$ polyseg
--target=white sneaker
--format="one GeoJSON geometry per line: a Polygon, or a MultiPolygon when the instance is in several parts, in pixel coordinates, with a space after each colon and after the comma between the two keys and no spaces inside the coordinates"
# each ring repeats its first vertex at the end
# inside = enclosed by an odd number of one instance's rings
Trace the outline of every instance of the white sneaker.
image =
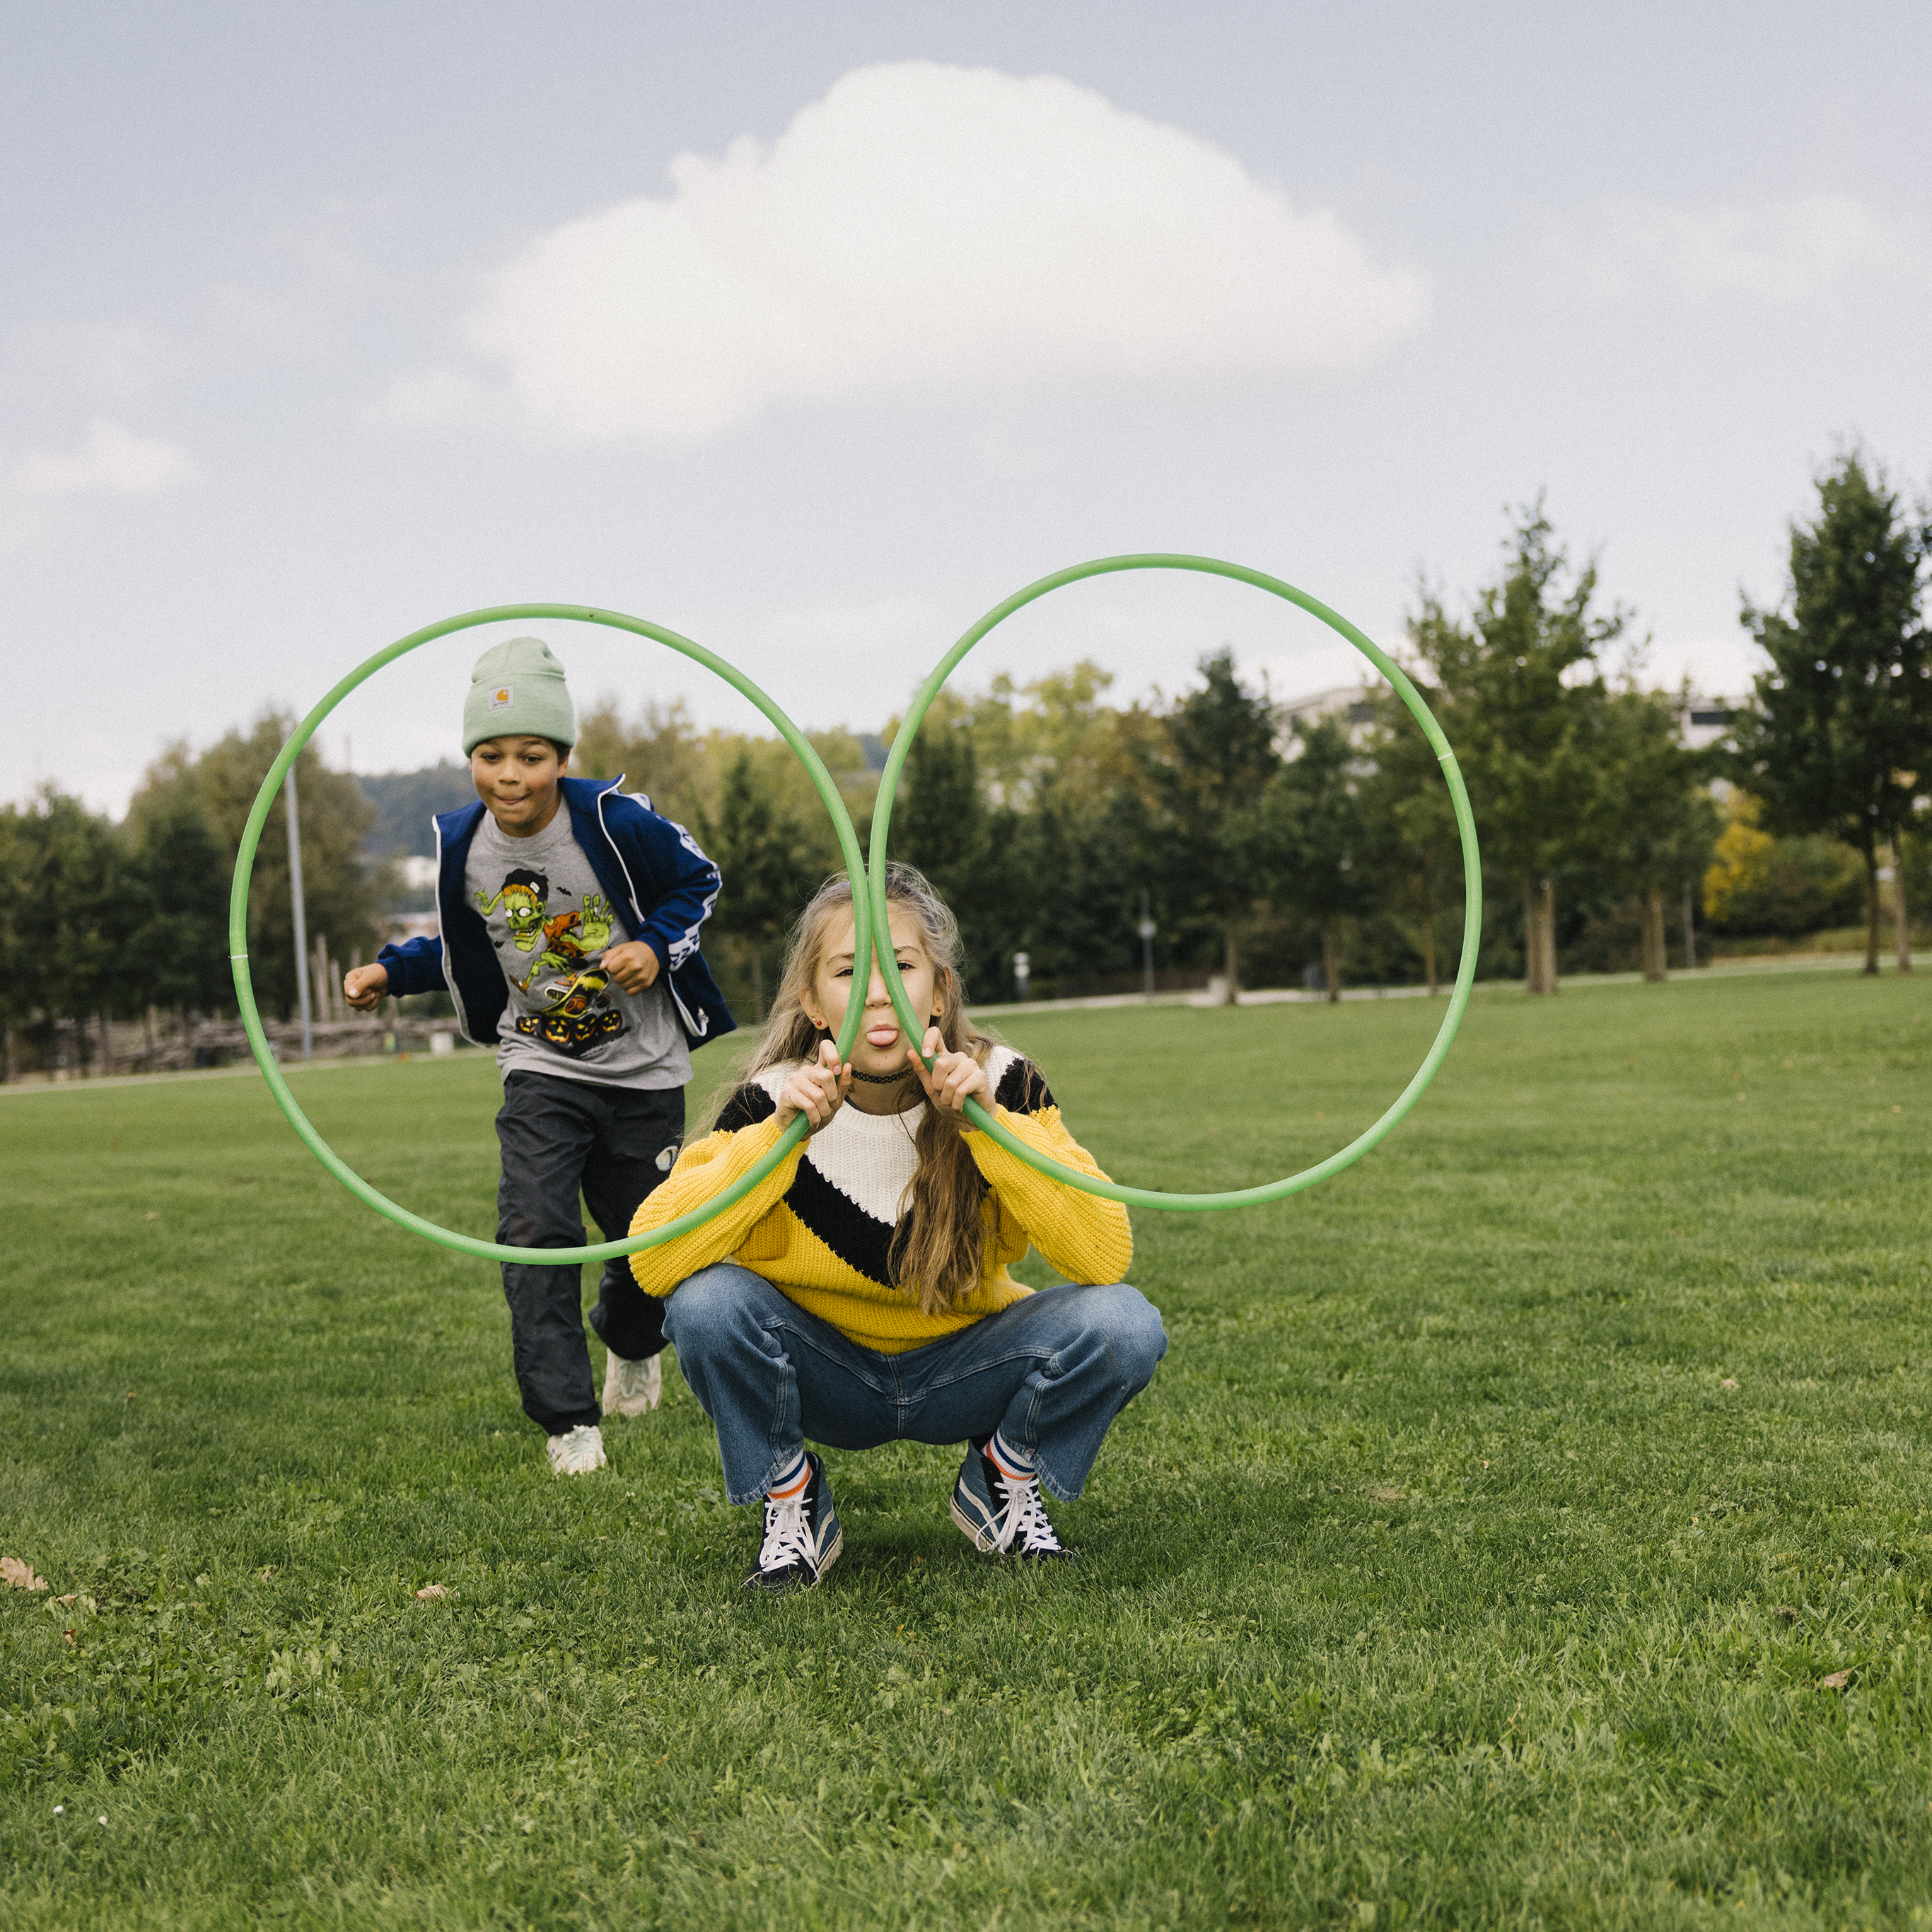
{"type": "Polygon", "coordinates": [[[594,1424],[579,1425],[562,1435],[550,1436],[548,1440],[548,1454],[554,1473],[560,1475],[590,1473],[606,1466],[608,1461],[598,1427],[594,1424]]]}
{"type": "Polygon", "coordinates": [[[659,1408],[662,1395],[661,1358],[654,1355],[640,1360],[628,1360],[608,1352],[602,1406],[606,1415],[634,1416],[659,1408]]]}

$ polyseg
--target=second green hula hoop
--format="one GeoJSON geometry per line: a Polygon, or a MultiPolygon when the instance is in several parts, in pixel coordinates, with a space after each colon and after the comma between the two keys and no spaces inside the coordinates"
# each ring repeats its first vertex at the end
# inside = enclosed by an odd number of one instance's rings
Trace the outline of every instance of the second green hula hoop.
{"type": "MultiPolygon", "coordinates": [[[[1136,1207],[1183,1212],[1231,1210],[1276,1200],[1310,1188],[1351,1166],[1378,1144],[1407,1114],[1432,1081],[1456,1035],[1470,998],[1480,934],[1481,913],[1480,856],[1472,812],[1453,751],[1420,694],[1402,670],[1358,628],[1310,594],[1265,573],[1214,559],[1178,554],[1139,554],[1104,558],[1063,569],[1024,587],[988,612],[956,642],[928,676],[896,736],[874,808],[868,869],[874,928],[882,937],[890,933],[885,866],[891,809],[903,767],[926,712],[952,672],[973,647],[1013,613],[1054,590],[1082,580],[1123,572],[1150,569],[1189,571],[1228,578],[1257,587],[1304,609],[1346,639],[1390,681],[1436,753],[1454,803],[1466,880],[1466,914],[1460,961],[1448,1011],[1421,1066],[1388,1109],[1357,1138],[1315,1166],[1278,1180],[1243,1190],[1208,1193],[1169,1192],[1101,1180],[1036,1153],[974,1100],[966,1102],[967,1118],[1036,1171],[1088,1192],[1136,1207]]],[[[910,1008],[890,944],[880,943],[875,956],[902,1025],[910,1040],[922,1041],[926,1022],[910,1008]]]]}
{"type": "MultiPolygon", "coordinates": [[[[442,1246],[482,1259],[556,1265],[600,1262],[662,1244],[700,1226],[745,1196],[782,1162],[809,1129],[802,1115],[794,1120],[772,1150],[736,1183],[693,1211],[646,1234],[598,1245],[542,1250],[506,1246],[447,1230],[399,1206],[356,1174],[326,1143],[298,1105],[270,1049],[254,999],[248,950],[248,901],[252,868],[263,826],[286,773],[322,722],[351,692],[388,664],[434,639],[479,626],[506,621],[566,620],[599,625],[656,640],[707,668],[743,694],[771,722],[802,763],[833,821],[854,891],[856,948],[861,958],[871,943],[872,907],[860,884],[865,870],[854,829],[834,781],[815,750],[776,704],[751,680],[716,655],[674,632],[634,617],[592,608],[553,603],[521,603],[472,611],[425,626],[380,650],[340,680],[302,721],[272,765],[254,800],[239,845],[230,904],[230,944],[238,1004],[254,1055],[280,1108],[310,1151],[350,1192],[390,1221],[442,1246]]],[[[849,1052],[862,1017],[863,1000],[853,1000],[837,1042],[842,1058],[849,1052]]]]}

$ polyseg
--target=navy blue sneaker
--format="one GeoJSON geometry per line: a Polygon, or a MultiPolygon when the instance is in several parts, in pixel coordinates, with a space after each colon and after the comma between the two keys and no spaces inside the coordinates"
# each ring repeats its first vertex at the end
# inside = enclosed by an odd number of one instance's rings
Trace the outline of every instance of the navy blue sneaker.
{"type": "Polygon", "coordinates": [[[801,1493],[784,1502],[766,1498],[764,1534],[757,1563],[744,1579],[746,1589],[777,1594],[814,1588],[842,1552],[842,1532],[819,1456],[806,1452],[811,1478],[801,1493]]]}
{"type": "Polygon", "coordinates": [[[1036,1562],[1076,1559],[1078,1553],[1063,1545],[1044,1510],[1038,1479],[1010,1483],[987,1453],[987,1442],[970,1443],[952,1493],[950,1512],[956,1525],[982,1554],[1016,1556],[1023,1561],[1036,1562]]]}

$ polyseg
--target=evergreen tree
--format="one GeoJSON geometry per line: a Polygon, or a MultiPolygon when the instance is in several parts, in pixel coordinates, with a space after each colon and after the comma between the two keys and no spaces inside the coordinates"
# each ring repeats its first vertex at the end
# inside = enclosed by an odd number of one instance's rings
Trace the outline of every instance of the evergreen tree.
{"type": "Polygon", "coordinates": [[[1354,772],[1357,757],[1341,724],[1330,717],[1297,730],[1298,752],[1279,770],[1255,810],[1248,833],[1251,877],[1282,908],[1298,912],[1316,924],[1320,933],[1324,987],[1330,1002],[1340,1000],[1342,922],[1364,909],[1370,878],[1364,862],[1367,841],[1354,772]]]}
{"type": "Polygon", "coordinates": [[[1877,973],[1880,852],[1888,845],[1896,855],[1932,766],[1932,639],[1919,614],[1928,534],[1904,513],[1897,494],[1855,453],[1818,479],[1819,511],[1814,523],[1791,525],[1787,610],[1761,610],[1745,600],[1741,620],[1771,661],[1755,680],[1756,705],[1732,722],[1739,781],[1762,802],[1764,830],[1773,834],[1816,832],[1835,836],[1860,854],[1866,876],[1867,974],[1877,973]]]}
{"type": "Polygon", "coordinates": [[[1239,990],[1239,935],[1252,905],[1252,808],[1280,766],[1275,709],[1265,688],[1252,691],[1239,680],[1231,651],[1225,648],[1200,660],[1201,686],[1179,699],[1164,715],[1162,740],[1154,754],[1148,776],[1163,815],[1160,831],[1168,898],[1215,928],[1221,941],[1229,1002],[1239,990]]]}
{"type": "Polygon", "coordinates": [[[742,746],[726,771],[717,818],[702,822],[705,848],[720,868],[723,880],[708,929],[740,945],[748,960],[757,1018],[765,1017],[765,967],[768,956],[814,888],[818,872],[808,839],[790,806],[763,782],[748,751],[742,746]]]}
{"type": "Polygon", "coordinates": [[[1472,800],[1487,866],[1522,896],[1526,986],[1532,993],[1556,991],[1555,891],[1558,874],[1586,856],[1584,842],[1598,776],[1594,765],[1600,710],[1606,696],[1598,655],[1624,632],[1629,616],[1620,609],[1593,613],[1598,578],[1594,565],[1575,573],[1564,589],[1569,562],[1539,504],[1526,511],[1505,547],[1508,566],[1501,581],[1480,592],[1466,621],[1450,617],[1440,596],[1425,588],[1410,626],[1411,644],[1436,696],[1432,707],[1455,751],[1472,800]]]}
{"type": "Polygon", "coordinates": [[[1360,787],[1366,870],[1398,930],[1411,943],[1421,960],[1425,983],[1431,998],[1439,990],[1439,922],[1454,896],[1462,862],[1454,807],[1436,753],[1392,688],[1384,688],[1374,699],[1375,722],[1365,749],[1367,767],[1360,787]]]}

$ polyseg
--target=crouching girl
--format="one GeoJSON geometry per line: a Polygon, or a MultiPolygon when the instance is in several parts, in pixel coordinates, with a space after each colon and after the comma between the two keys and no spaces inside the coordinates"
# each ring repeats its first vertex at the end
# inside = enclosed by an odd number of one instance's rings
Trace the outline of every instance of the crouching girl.
{"type": "Polygon", "coordinates": [[[928,1072],[901,1028],[875,964],[856,960],[850,886],[842,877],[819,890],[794,932],[770,1021],[741,1084],[725,1098],[710,1135],[687,1148],[632,1224],[640,1233],[692,1211],[747,1172],[801,1114],[812,1133],[756,1190],[690,1234],[632,1257],[638,1283],[666,1301],[664,1327],[686,1379],[716,1428],[728,1498],[765,1502],[765,1535],[746,1587],[776,1592],[814,1586],[840,1554],[843,1537],[815,1444],[858,1451],[897,1439],[967,1445],[950,1502],[952,1520],[982,1554],[1040,1562],[1067,1557],[1040,1493],[1078,1498],[1108,1426],[1150,1377],[1167,1345],[1158,1312],[1122,1279],[1132,1255],[1125,1208],[1044,1176],[964,1120],[970,1096],[1041,1153],[1094,1175],[1100,1170],[1067,1132],[1046,1084],[1030,1062],[974,1028],[964,1011],[956,923],[922,876],[896,865],[887,873],[889,936],[913,1010],[928,1015],[928,1072]],[[1034,1293],[1006,1272],[1035,1246],[1067,1283],[1034,1293]],[[856,984],[865,1016],[846,1064],[834,1046],[856,984]]]}

